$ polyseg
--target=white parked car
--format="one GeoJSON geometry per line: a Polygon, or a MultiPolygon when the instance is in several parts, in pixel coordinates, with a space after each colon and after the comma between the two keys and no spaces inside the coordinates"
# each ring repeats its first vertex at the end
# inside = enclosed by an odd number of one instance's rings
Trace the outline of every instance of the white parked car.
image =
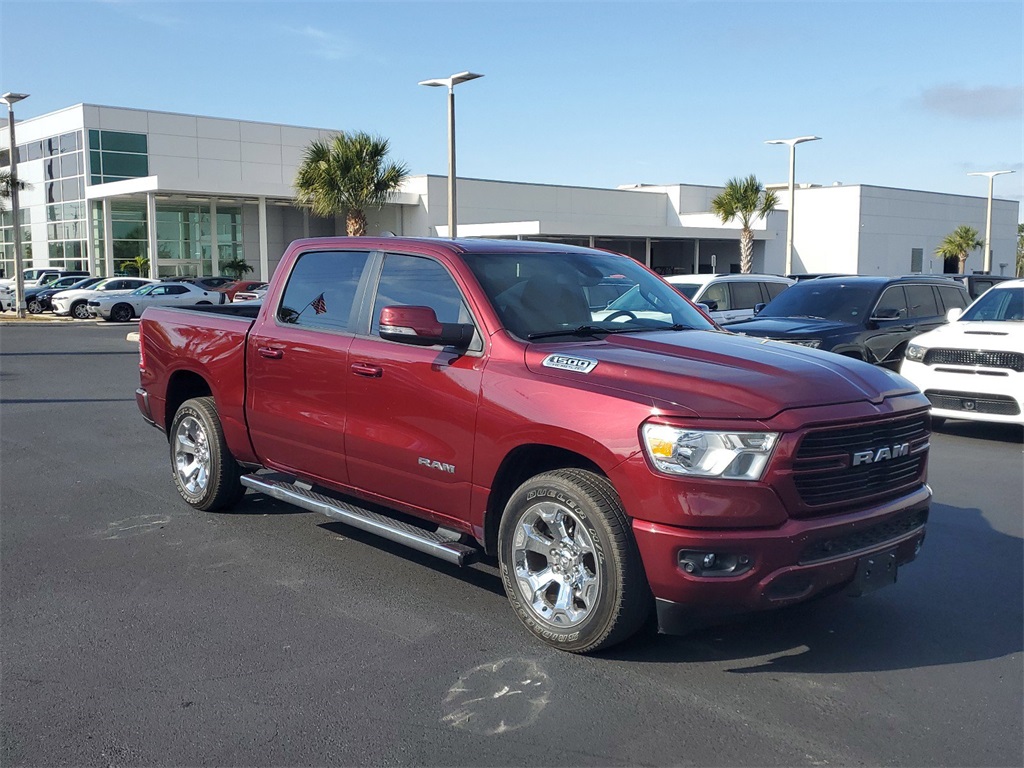
{"type": "Polygon", "coordinates": [[[88,319],[90,315],[88,309],[88,301],[97,297],[114,293],[125,294],[156,281],[145,278],[134,278],[112,277],[104,280],[87,289],[78,289],[59,292],[52,297],[51,301],[55,315],[70,315],[77,319],[88,319]]]}
{"type": "MultiPolygon", "coordinates": [[[[710,315],[716,322],[723,323],[754,317],[755,306],[766,304],[796,281],[776,275],[752,274],[685,274],[666,276],[666,280],[679,292],[695,303],[705,305],[710,315]]],[[[609,303],[606,309],[594,312],[594,320],[623,319],[658,316],[660,312],[634,287],[609,303]]]]}
{"type": "Polygon", "coordinates": [[[125,322],[135,317],[140,317],[148,306],[187,306],[221,304],[227,299],[222,292],[204,289],[202,285],[174,282],[160,282],[153,284],[145,285],[130,293],[107,295],[87,300],[90,316],[97,316],[109,321],[125,322]]]}
{"type": "Polygon", "coordinates": [[[950,323],[916,337],[908,344],[900,373],[921,389],[932,403],[933,423],[939,423],[946,418],[1024,424],[1024,280],[1017,279],[997,283],[960,314],[960,310],[950,309],[948,315],[950,323]]]}
{"type": "Polygon", "coordinates": [[[756,307],[768,303],[796,281],[782,276],[761,274],[695,274],[691,275],[670,275],[665,278],[678,291],[695,303],[707,305],[711,316],[716,322],[727,323],[754,317],[756,307]]]}

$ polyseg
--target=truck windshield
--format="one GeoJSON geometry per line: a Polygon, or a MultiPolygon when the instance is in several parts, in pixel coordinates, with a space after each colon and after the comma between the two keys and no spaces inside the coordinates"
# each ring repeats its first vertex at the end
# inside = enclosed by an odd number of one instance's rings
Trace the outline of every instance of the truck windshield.
{"type": "Polygon", "coordinates": [[[846,323],[856,323],[866,320],[874,304],[878,289],[875,285],[856,285],[843,280],[830,279],[802,281],[790,287],[769,303],[757,314],[757,318],[808,317],[846,323]]]}
{"type": "Polygon", "coordinates": [[[966,310],[959,322],[985,321],[1014,322],[1024,322],[1024,288],[1012,288],[1008,289],[990,289],[978,299],[966,310]]]}
{"type": "Polygon", "coordinates": [[[626,256],[591,251],[575,253],[510,253],[469,255],[466,260],[507,330],[521,338],[531,340],[564,340],[571,337],[588,338],[606,333],[637,333],[646,331],[692,329],[710,330],[716,327],[665,282],[626,256]],[[609,287],[614,293],[629,297],[629,309],[617,309],[617,300],[608,303],[609,287]]]}

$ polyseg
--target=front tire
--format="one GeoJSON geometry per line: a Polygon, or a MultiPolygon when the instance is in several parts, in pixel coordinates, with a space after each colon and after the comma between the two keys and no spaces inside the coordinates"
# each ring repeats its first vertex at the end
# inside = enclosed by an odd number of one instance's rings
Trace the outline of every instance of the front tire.
{"type": "Polygon", "coordinates": [[[241,469],[229,451],[213,398],[201,397],[188,400],[179,408],[173,420],[170,432],[170,454],[173,480],[179,493],[186,502],[199,510],[210,511],[227,508],[235,504],[244,494],[245,490],[240,481],[241,469]]]}
{"type": "Polygon", "coordinates": [[[110,319],[116,322],[126,322],[132,319],[133,313],[132,307],[129,304],[121,303],[114,306],[111,310],[109,315],[110,319]]]}
{"type": "Polygon", "coordinates": [[[522,485],[510,498],[499,526],[498,551],[500,569],[507,596],[520,621],[537,637],[555,648],[575,653],[589,653],[620,643],[642,628],[653,604],[639,553],[619,497],[610,482],[602,476],[582,469],[564,469],[539,474],[522,485]]]}
{"type": "Polygon", "coordinates": [[[79,301],[72,304],[69,310],[69,314],[76,319],[83,320],[90,319],[87,303],[84,301],[79,301]]]}
{"type": "Polygon", "coordinates": [[[41,303],[38,299],[32,298],[27,304],[27,309],[29,313],[34,314],[40,314],[44,311],[41,303]]]}

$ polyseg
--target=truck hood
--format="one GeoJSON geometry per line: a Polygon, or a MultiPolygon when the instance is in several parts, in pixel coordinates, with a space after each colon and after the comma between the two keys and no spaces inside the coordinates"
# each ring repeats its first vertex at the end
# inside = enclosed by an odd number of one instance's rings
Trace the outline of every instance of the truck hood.
{"type": "Polygon", "coordinates": [[[686,416],[713,419],[766,420],[787,409],[863,401],[879,404],[887,397],[917,392],[913,384],[888,370],[845,357],[780,342],[757,340],[722,332],[696,331],[663,332],[610,335],[604,339],[580,343],[532,344],[526,351],[526,365],[535,374],[557,378],[579,387],[601,386],[651,397],[657,407],[686,416]]]}
{"type": "Polygon", "coordinates": [[[1019,352],[1024,352],[1024,323],[1009,321],[959,321],[947,324],[914,338],[912,343],[928,347],[943,347],[978,350],[996,349],[1019,352]]]}
{"type": "Polygon", "coordinates": [[[850,325],[820,318],[802,317],[782,317],[778,318],[757,318],[728,324],[727,329],[735,333],[761,337],[780,338],[815,337],[849,329],[850,325]]]}

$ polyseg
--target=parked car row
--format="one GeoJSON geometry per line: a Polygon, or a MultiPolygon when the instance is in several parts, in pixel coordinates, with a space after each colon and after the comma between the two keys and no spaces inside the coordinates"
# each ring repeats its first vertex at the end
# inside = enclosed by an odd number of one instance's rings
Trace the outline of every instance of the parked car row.
{"type": "MultiPolygon", "coordinates": [[[[25,294],[26,309],[31,315],[51,311],[56,315],[84,319],[99,317],[104,319],[125,321],[139,316],[147,306],[160,305],[220,304],[231,301],[236,294],[266,287],[265,281],[239,280],[228,277],[194,277],[164,278],[158,281],[147,278],[118,276],[109,278],[91,277],[83,272],[70,272],[58,277],[53,269],[45,275],[47,283],[36,285],[26,283],[25,294]],[[162,286],[159,290],[151,287],[155,284],[162,286]],[[132,298],[119,298],[130,294],[132,298]]],[[[0,282],[0,311],[12,311],[16,309],[14,287],[0,282]]],[[[43,271],[31,269],[30,274],[43,271]]]]}

